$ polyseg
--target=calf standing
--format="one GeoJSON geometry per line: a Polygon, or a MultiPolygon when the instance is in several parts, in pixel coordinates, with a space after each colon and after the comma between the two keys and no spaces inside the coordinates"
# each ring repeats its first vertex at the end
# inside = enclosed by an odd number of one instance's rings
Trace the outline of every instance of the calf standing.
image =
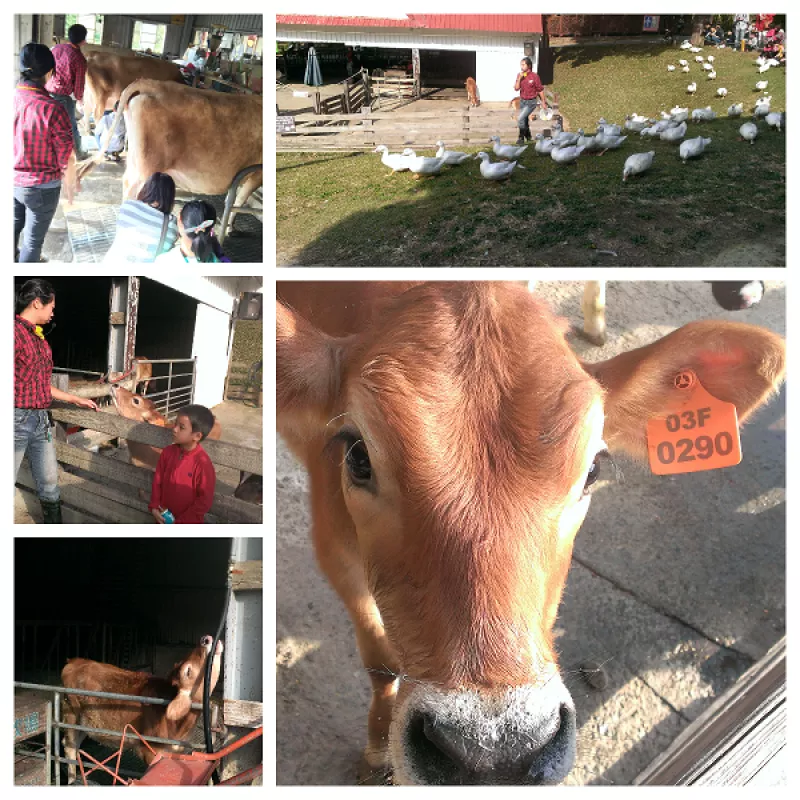
{"type": "MultiPolygon", "coordinates": [[[[177,663],[167,678],[160,678],[147,673],[124,670],[111,665],[80,658],[69,659],[62,672],[62,684],[68,688],[159,698],[171,701],[168,706],[146,705],[135,702],[76,695],[67,695],[64,711],[64,722],[120,732],[129,723],[142,735],[174,739],[186,739],[197,722],[199,711],[191,710],[191,703],[202,703],[206,661],[214,638],[206,634],[184,661],[177,663]]],[[[82,742],[90,733],[68,729],[64,736],[65,757],[75,760],[82,742]]],[[[212,663],[211,692],[215,688],[220,672],[223,643],[219,640],[212,663]]],[[[154,759],[154,754],[137,740],[126,740],[125,747],[135,749],[148,766],[154,759]]],[[[91,738],[106,744],[117,745],[120,737],[92,734],[91,738]]],[[[177,746],[151,743],[156,752],[180,750],[177,746]]],[[[76,779],[76,765],[69,764],[69,783],[76,779]]]]}

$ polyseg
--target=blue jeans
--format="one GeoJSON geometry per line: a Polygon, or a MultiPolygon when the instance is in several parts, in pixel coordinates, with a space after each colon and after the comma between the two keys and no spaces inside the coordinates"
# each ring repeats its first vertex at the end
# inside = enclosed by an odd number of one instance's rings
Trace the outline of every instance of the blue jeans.
{"type": "Polygon", "coordinates": [[[65,108],[69,116],[72,128],[74,145],[76,153],[82,152],[81,143],[81,137],[78,130],[75,110],[76,106],[76,102],[71,95],[58,95],[54,94],[51,96],[65,108]]]}
{"type": "Polygon", "coordinates": [[[60,499],[58,484],[58,469],[55,445],[50,429],[47,411],[39,409],[30,409],[14,408],[14,436],[15,482],[24,456],[27,454],[30,467],[37,489],[37,494],[40,500],[55,502],[60,499]]]}
{"type": "Polygon", "coordinates": [[[22,247],[19,251],[18,262],[39,262],[44,240],[58,206],[61,187],[46,188],[32,187],[20,187],[14,186],[14,216],[15,252],[19,247],[19,237],[24,231],[22,247]]]}
{"type": "Polygon", "coordinates": [[[528,117],[537,106],[539,102],[537,98],[531,99],[520,99],[520,103],[518,119],[519,135],[524,138],[531,139],[528,117]]]}
{"type": "Polygon", "coordinates": [[[740,49],[740,42],[746,37],[747,33],[747,27],[737,25],[735,28],[735,45],[736,49],[740,49]]]}

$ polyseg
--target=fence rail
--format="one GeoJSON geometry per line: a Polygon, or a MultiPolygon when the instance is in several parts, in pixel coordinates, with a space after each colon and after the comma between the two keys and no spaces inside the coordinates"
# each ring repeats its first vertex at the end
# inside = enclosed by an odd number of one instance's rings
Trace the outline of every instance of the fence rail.
{"type": "MultiPolygon", "coordinates": [[[[65,509],[65,522],[92,521],[92,516],[107,522],[127,524],[152,522],[152,516],[138,491],[150,494],[153,472],[76,446],[63,441],[56,441],[56,450],[59,466],[59,485],[62,498],[67,505],[74,506],[77,512],[65,509]],[[74,474],[67,469],[77,469],[86,474],[74,474]],[[67,510],[72,519],[66,519],[67,510]]],[[[115,413],[54,406],[50,409],[56,422],[78,426],[162,449],[172,443],[171,431],[160,427],[122,418],[115,413]]],[[[226,466],[240,471],[263,475],[263,450],[206,439],[202,445],[215,465],[226,466]]],[[[206,521],[213,523],[244,523],[257,524],[262,521],[262,507],[217,492],[206,521]]],[[[25,462],[19,472],[18,483],[28,489],[35,490],[35,482],[25,462]]]]}

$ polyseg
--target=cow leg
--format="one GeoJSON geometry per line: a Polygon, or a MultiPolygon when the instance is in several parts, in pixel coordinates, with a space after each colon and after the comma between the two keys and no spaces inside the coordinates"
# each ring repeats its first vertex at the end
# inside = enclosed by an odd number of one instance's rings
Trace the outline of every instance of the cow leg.
{"type": "MultiPolygon", "coordinates": [[[[234,206],[240,206],[244,205],[251,195],[263,182],[263,172],[259,171],[250,174],[244,179],[237,189],[234,202],[234,206]]],[[[230,232],[234,231],[234,223],[238,212],[232,211],[229,220],[230,232]]]]}
{"type": "Polygon", "coordinates": [[[606,329],[605,318],[605,281],[585,281],[582,308],[584,318],[583,335],[590,342],[601,347],[605,342],[606,329]]]}
{"type": "Polygon", "coordinates": [[[387,638],[378,609],[368,587],[354,530],[350,521],[332,519],[330,509],[325,507],[325,500],[342,487],[332,485],[326,480],[324,467],[310,467],[311,481],[325,484],[322,491],[312,491],[312,517],[314,521],[312,532],[316,554],[320,567],[344,603],[353,621],[359,653],[372,685],[372,696],[368,720],[368,739],[359,770],[359,782],[381,780],[386,774],[389,766],[388,737],[399,680],[400,666],[399,661],[387,638]]]}
{"type": "MultiPolygon", "coordinates": [[[[77,760],[79,750],[83,741],[87,736],[86,732],[68,729],[64,733],[63,745],[65,758],[77,760]]],[[[67,702],[63,705],[63,721],[69,724],[77,725],[80,718],[79,714],[74,710],[69,702],[71,698],[67,698],[67,702]]],[[[68,764],[68,783],[72,784],[76,780],[77,772],[77,766],[74,764],[68,764]]]]}

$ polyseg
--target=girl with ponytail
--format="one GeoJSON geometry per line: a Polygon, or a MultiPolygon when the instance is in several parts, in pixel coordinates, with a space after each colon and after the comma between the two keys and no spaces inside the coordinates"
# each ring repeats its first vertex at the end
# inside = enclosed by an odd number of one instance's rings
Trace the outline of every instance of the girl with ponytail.
{"type": "Polygon", "coordinates": [[[184,205],[178,218],[179,239],[176,247],[157,257],[155,262],[169,262],[176,263],[197,262],[208,263],[231,262],[224,253],[214,232],[213,226],[216,220],[216,211],[210,203],[200,200],[193,200],[184,205]]]}

